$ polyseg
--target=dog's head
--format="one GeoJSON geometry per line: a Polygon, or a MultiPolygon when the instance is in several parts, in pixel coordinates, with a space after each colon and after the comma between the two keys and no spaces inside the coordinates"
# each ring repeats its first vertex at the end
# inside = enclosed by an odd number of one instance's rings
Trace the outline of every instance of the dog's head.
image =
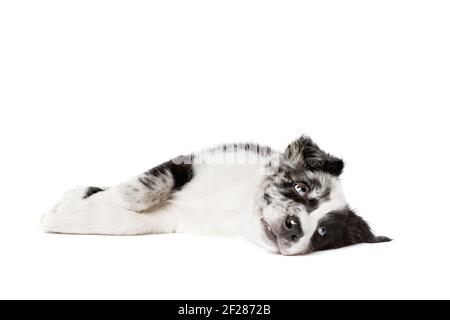
{"type": "Polygon", "coordinates": [[[271,250],[275,250],[284,255],[306,254],[312,251],[332,249],[365,242],[372,243],[390,241],[388,237],[378,237],[373,234],[367,223],[350,208],[344,196],[339,178],[344,168],[344,161],[323,151],[308,137],[303,136],[288,146],[284,153],[279,156],[276,172],[268,175],[263,184],[257,206],[257,214],[260,243],[271,250]]]}

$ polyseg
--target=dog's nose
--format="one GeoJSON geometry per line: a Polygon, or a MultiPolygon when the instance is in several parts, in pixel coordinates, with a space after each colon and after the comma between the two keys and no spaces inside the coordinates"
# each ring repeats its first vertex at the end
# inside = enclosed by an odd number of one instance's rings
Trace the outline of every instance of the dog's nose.
{"type": "Polygon", "coordinates": [[[300,220],[297,217],[293,216],[288,216],[285,220],[281,228],[281,231],[279,237],[288,241],[292,241],[295,242],[299,240],[303,235],[303,231],[302,229],[300,220]]]}

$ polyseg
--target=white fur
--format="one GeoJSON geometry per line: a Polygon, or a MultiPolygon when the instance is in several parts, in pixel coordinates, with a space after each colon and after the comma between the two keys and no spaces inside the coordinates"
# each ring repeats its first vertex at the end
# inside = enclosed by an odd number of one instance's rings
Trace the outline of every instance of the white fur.
{"type": "Polygon", "coordinates": [[[79,187],[68,192],[58,204],[45,213],[41,221],[41,225],[46,232],[80,234],[130,235],[134,235],[152,233],[164,233],[175,232],[177,227],[178,217],[176,212],[164,209],[159,210],[150,214],[142,214],[127,210],[117,205],[117,199],[113,199],[116,195],[113,188],[106,191],[95,194],[86,199],[82,199],[86,191],[87,187],[79,187]]]}

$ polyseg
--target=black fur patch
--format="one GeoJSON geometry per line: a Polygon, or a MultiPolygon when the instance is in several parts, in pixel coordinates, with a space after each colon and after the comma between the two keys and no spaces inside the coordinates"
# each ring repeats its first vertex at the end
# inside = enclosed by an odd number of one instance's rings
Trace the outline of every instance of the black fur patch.
{"type": "Polygon", "coordinates": [[[94,194],[96,194],[96,193],[104,191],[103,189],[96,187],[89,187],[86,192],[85,196],[83,197],[84,199],[88,198],[94,194]]]}
{"type": "Polygon", "coordinates": [[[177,190],[181,189],[184,185],[191,181],[194,176],[194,172],[192,163],[193,163],[193,156],[181,156],[165,164],[167,168],[171,173],[174,180],[174,189],[177,190]]]}
{"type": "Polygon", "coordinates": [[[307,212],[309,213],[317,209],[319,205],[320,200],[313,198],[309,198],[307,199],[306,200],[305,207],[307,212]]]}
{"type": "Polygon", "coordinates": [[[303,166],[309,170],[314,171],[321,171],[329,173],[333,175],[338,176],[342,173],[344,166],[343,160],[323,151],[322,149],[307,136],[304,135],[300,138],[289,145],[284,153],[286,158],[291,162],[303,166]]]}
{"type": "Polygon", "coordinates": [[[152,178],[157,178],[159,177],[164,178],[166,174],[170,174],[173,178],[174,182],[173,190],[179,190],[187,183],[191,181],[194,175],[193,166],[193,156],[181,156],[169,161],[168,161],[158,166],[153,168],[145,173],[146,177],[139,179],[141,183],[150,189],[154,188],[152,178]]]}
{"type": "Polygon", "coordinates": [[[369,226],[364,219],[357,215],[349,208],[331,212],[319,221],[318,227],[323,227],[327,231],[323,237],[316,231],[311,239],[311,245],[313,250],[323,250],[334,249],[359,243],[374,243],[391,241],[391,239],[386,237],[376,237],[372,232],[369,226]]]}

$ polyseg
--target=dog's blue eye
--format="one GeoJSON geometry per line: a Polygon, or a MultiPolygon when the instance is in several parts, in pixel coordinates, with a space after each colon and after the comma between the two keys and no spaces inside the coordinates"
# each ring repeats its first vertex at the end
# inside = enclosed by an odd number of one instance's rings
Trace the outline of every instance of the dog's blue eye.
{"type": "Polygon", "coordinates": [[[324,227],[319,227],[317,231],[318,231],[319,235],[323,237],[324,235],[325,237],[326,232],[326,228],[324,227]]]}
{"type": "Polygon", "coordinates": [[[308,194],[309,190],[308,186],[302,183],[298,183],[294,185],[294,187],[296,191],[301,197],[305,197],[308,194]]]}

